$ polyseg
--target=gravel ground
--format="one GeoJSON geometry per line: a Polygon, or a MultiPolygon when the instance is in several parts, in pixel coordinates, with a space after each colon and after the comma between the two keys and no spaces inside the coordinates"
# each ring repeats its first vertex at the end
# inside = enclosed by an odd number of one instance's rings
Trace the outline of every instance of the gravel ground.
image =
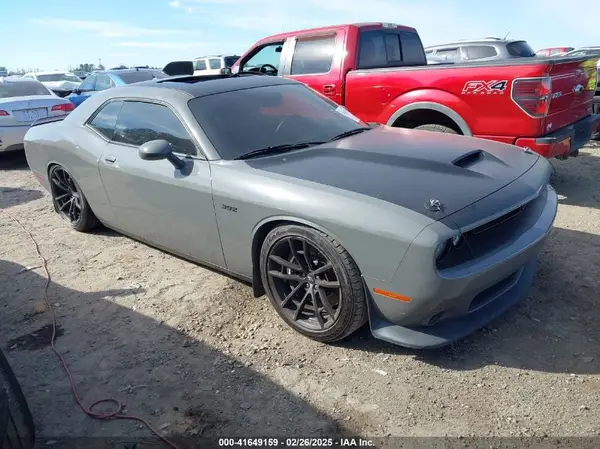
{"type": "MultiPolygon", "coordinates": [[[[265,298],[253,299],[249,286],[101,228],[89,235],[71,231],[52,210],[50,200],[30,173],[21,154],[0,154],[0,207],[17,216],[34,235],[48,261],[52,278],[49,293],[60,323],[57,345],[68,361],[86,405],[107,396],[124,400],[127,412],[144,417],[166,435],[184,435],[193,438],[262,435],[313,436],[351,433],[366,437],[389,436],[600,436],[600,302],[600,144],[591,144],[576,159],[552,162],[556,169],[553,182],[561,198],[554,229],[540,259],[539,272],[527,299],[487,328],[449,348],[423,352],[407,350],[373,339],[366,328],[338,345],[323,345],[303,337],[284,326],[265,298]]],[[[143,436],[149,434],[139,423],[91,420],[77,408],[64,373],[48,344],[50,318],[43,305],[44,278],[34,249],[24,232],[0,212],[0,346],[11,363],[31,406],[41,441],[62,436],[143,436]]]]}

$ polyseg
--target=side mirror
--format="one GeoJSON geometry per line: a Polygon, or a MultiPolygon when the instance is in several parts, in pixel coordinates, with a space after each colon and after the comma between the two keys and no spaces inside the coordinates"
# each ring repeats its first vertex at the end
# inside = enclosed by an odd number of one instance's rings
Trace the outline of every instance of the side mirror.
{"type": "Polygon", "coordinates": [[[233,73],[232,72],[231,68],[225,67],[227,68],[224,68],[220,69],[220,74],[223,75],[229,76],[233,73]]]}
{"type": "Polygon", "coordinates": [[[194,75],[194,65],[192,61],[174,61],[169,63],[163,68],[163,72],[169,76],[190,75],[194,75]]]}
{"type": "Polygon", "coordinates": [[[170,143],[165,140],[155,140],[144,143],[140,146],[138,151],[139,157],[143,160],[154,161],[167,159],[175,168],[180,169],[185,166],[185,162],[174,154],[170,143]]]}

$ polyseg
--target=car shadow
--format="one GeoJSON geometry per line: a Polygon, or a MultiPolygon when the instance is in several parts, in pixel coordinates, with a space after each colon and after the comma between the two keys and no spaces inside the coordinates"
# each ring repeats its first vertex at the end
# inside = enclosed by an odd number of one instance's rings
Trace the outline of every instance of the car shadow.
{"type": "Polygon", "coordinates": [[[554,228],[542,253],[535,281],[526,298],[519,304],[478,332],[448,347],[432,350],[418,351],[404,348],[373,339],[367,326],[340,344],[348,348],[366,352],[410,355],[423,362],[451,370],[461,371],[478,369],[490,365],[496,365],[525,370],[556,373],[589,374],[595,375],[600,373],[600,329],[597,324],[600,318],[600,258],[593,256],[600,254],[600,236],[566,229],[554,228]]]}
{"type": "Polygon", "coordinates": [[[45,195],[39,190],[7,187],[0,186],[0,208],[5,209],[13,206],[30,202],[41,198],[45,195]]]}
{"type": "Polygon", "coordinates": [[[592,141],[585,149],[581,150],[579,157],[569,159],[564,161],[552,160],[553,172],[551,179],[551,183],[559,196],[559,204],[571,205],[583,207],[600,208],[600,183],[597,182],[600,177],[600,158],[597,154],[600,150],[600,142],[592,141]],[[596,155],[592,155],[590,149],[592,149],[596,155]]]}
{"type": "Polygon", "coordinates": [[[0,170],[8,171],[9,170],[28,170],[29,168],[25,155],[25,151],[9,151],[11,152],[0,153],[0,170]]]}
{"type": "MultiPolygon", "coordinates": [[[[217,437],[310,437],[338,437],[351,435],[351,431],[335,419],[236,359],[184,334],[176,329],[133,309],[119,305],[115,298],[140,293],[129,289],[82,293],[52,281],[49,294],[59,319],[57,347],[65,355],[86,404],[107,396],[124,400],[127,414],[142,416],[181,447],[216,447],[217,437]]],[[[158,440],[151,440],[149,432],[135,421],[96,421],[83,415],[74,401],[66,375],[48,344],[51,331],[50,320],[41,300],[46,279],[35,271],[5,260],[0,260],[0,301],[2,312],[0,343],[19,380],[32,412],[41,445],[48,444],[48,440],[63,441],[62,447],[115,447],[114,442],[148,442],[154,447],[164,447],[158,440]]]]}

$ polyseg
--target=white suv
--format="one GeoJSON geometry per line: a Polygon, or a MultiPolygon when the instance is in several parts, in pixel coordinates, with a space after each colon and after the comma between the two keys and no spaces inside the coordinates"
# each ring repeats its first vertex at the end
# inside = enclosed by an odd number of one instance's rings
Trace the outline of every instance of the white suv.
{"type": "Polygon", "coordinates": [[[195,58],[193,62],[194,64],[194,75],[209,75],[220,74],[222,68],[230,68],[240,57],[233,55],[229,56],[219,55],[214,55],[212,56],[206,56],[195,58]]]}

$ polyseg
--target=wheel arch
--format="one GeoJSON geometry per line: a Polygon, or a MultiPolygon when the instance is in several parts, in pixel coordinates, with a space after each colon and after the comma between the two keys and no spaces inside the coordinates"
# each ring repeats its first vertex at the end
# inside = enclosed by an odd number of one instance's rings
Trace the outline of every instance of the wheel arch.
{"type": "Polygon", "coordinates": [[[265,292],[260,273],[259,260],[262,245],[268,234],[277,227],[287,225],[298,225],[308,227],[324,233],[333,238],[345,248],[343,241],[338,238],[338,236],[322,226],[315,223],[309,220],[291,216],[277,216],[264,219],[255,226],[252,232],[251,256],[252,266],[252,284],[254,297],[259,297],[265,294],[265,292]]]}
{"type": "Polygon", "coordinates": [[[386,122],[386,126],[398,126],[405,120],[410,120],[418,114],[430,114],[435,118],[435,122],[423,123],[416,125],[433,124],[448,125],[448,122],[439,122],[438,119],[441,115],[451,122],[455,126],[449,126],[454,128],[463,135],[468,136],[473,136],[472,132],[469,126],[462,116],[449,107],[439,103],[423,101],[424,102],[417,102],[406,105],[396,110],[386,122]]]}

